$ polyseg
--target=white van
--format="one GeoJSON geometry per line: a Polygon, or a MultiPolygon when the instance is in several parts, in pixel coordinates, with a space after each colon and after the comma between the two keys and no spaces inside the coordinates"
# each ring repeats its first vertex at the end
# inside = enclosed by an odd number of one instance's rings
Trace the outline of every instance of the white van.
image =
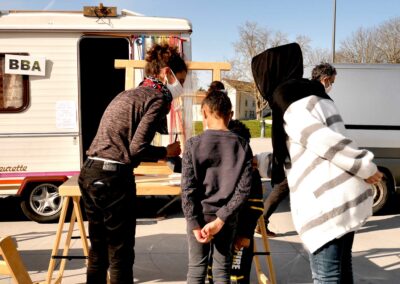
{"type": "MultiPolygon", "coordinates": [[[[374,188],[374,213],[382,209],[392,195],[400,190],[400,113],[399,109],[400,103],[400,64],[334,64],[337,71],[336,79],[331,92],[329,93],[339,110],[345,123],[348,134],[354,139],[360,148],[364,148],[374,152],[375,162],[384,174],[384,180],[374,188]]],[[[305,72],[306,77],[310,76],[312,68],[307,68],[305,72]]]]}
{"type": "Polygon", "coordinates": [[[53,221],[59,217],[62,202],[57,187],[71,176],[77,174],[85,157],[84,151],[88,148],[95,134],[100,119],[108,103],[120,92],[124,90],[125,78],[125,70],[114,69],[114,59],[144,59],[145,49],[155,42],[161,43],[165,41],[178,45],[186,60],[191,60],[191,46],[190,35],[192,31],[191,23],[185,19],[146,17],[123,9],[119,14],[112,17],[98,14],[94,17],[85,16],[83,12],[63,11],[59,12],[45,11],[1,11],[0,20],[0,196],[16,195],[20,196],[22,209],[26,216],[32,220],[40,222],[53,221]]]}

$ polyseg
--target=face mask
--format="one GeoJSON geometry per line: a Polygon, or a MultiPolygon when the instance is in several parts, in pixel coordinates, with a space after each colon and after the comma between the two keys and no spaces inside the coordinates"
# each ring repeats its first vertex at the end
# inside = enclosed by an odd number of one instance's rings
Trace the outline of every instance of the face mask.
{"type": "Polygon", "coordinates": [[[325,92],[328,94],[332,89],[332,84],[331,84],[327,87],[325,87],[325,92]]]}
{"type": "Polygon", "coordinates": [[[169,84],[168,79],[167,80],[166,85],[169,90],[171,93],[174,99],[181,96],[184,92],[183,88],[181,84],[176,77],[173,71],[171,69],[172,74],[175,79],[175,81],[173,84],[169,84]]]}

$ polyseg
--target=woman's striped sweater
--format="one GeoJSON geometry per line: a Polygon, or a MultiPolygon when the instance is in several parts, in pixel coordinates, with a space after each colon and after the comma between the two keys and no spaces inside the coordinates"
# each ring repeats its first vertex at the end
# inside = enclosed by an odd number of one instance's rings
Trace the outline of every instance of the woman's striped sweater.
{"type": "Polygon", "coordinates": [[[284,114],[284,127],[288,137],[287,143],[291,159],[291,165],[286,167],[286,172],[290,189],[290,195],[292,216],[295,227],[307,249],[312,253],[331,240],[361,227],[372,213],[372,189],[364,180],[374,174],[377,170],[376,165],[372,162],[373,154],[366,150],[359,150],[353,141],[345,136],[345,129],[343,121],[333,101],[315,96],[309,96],[291,104],[284,114]]]}

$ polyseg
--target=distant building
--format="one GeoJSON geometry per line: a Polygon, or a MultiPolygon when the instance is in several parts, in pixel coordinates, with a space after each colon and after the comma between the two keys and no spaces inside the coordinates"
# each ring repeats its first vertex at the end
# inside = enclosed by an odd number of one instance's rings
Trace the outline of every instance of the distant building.
{"type": "MultiPolygon", "coordinates": [[[[253,83],[236,80],[228,79],[221,79],[222,83],[224,84],[232,103],[232,109],[234,113],[233,119],[246,120],[251,120],[257,118],[256,107],[256,93],[255,87],[253,83]]],[[[206,94],[206,91],[196,91],[195,96],[193,103],[193,121],[202,121],[201,110],[201,103],[204,98],[206,94]]],[[[270,111],[269,106],[263,110],[263,116],[267,116],[270,111]]]]}
{"type": "Polygon", "coordinates": [[[246,120],[256,119],[257,116],[256,111],[256,102],[255,87],[253,83],[236,80],[226,79],[222,79],[223,84],[224,84],[232,103],[232,108],[234,112],[233,119],[246,120]]]}

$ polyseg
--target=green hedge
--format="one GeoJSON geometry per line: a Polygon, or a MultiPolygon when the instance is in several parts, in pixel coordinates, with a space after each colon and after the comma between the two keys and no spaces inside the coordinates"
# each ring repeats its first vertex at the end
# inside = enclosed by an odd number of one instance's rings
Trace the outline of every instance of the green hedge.
{"type": "MultiPolygon", "coordinates": [[[[251,136],[253,138],[258,138],[260,137],[261,129],[261,122],[258,120],[242,120],[241,122],[245,124],[250,130],[251,136]]],[[[194,122],[194,133],[195,135],[200,134],[203,130],[202,123],[201,121],[198,121],[194,122]]],[[[270,139],[271,135],[271,126],[270,124],[266,124],[265,129],[265,137],[270,139]]]]}

